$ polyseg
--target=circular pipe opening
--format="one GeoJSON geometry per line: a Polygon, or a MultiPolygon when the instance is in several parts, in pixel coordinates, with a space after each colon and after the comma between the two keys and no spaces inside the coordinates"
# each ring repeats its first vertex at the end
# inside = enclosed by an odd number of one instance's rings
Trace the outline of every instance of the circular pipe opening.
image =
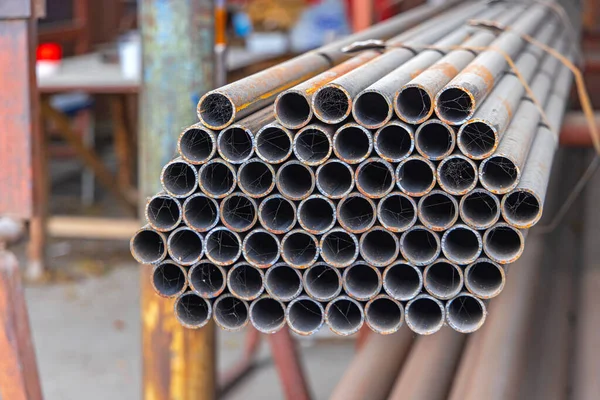
{"type": "Polygon", "coordinates": [[[272,297],[284,302],[288,302],[299,296],[303,290],[302,277],[299,271],[291,267],[284,263],[279,263],[268,269],[265,275],[265,289],[272,297]]]}
{"type": "Polygon", "coordinates": [[[479,299],[469,294],[462,294],[449,301],[446,306],[446,311],[448,323],[453,329],[461,333],[472,333],[479,329],[485,321],[487,312],[484,303],[479,299]]]}
{"type": "Polygon", "coordinates": [[[515,226],[521,228],[529,228],[538,222],[542,214],[542,208],[540,200],[537,195],[529,191],[517,189],[504,197],[502,201],[502,214],[505,220],[515,226]]]}
{"type": "Polygon", "coordinates": [[[272,191],[275,186],[275,171],[270,165],[258,159],[254,159],[246,162],[239,168],[238,175],[238,183],[241,190],[245,193],[252,197],[262,197],[267,195],[272,191]]]}
{"type": "Polygon", "coordinates": [[[227,277],[227,285],[231,293],[236,297],[245,300],[253,300],[259,297],[262,293],[264,289],[264,275],[260,270],[246,263],[238,263],[229,270],[227,277]]]}
{"type": "Polygon", "coordinates": [[[405,193],[414,196],[421,196],[432,190],[435,185],[435,168],[432,163],[420,157],[413,156],[402,161],[398,166],[396,172],[396,178],[398,187],[405,193]]]}
{"type": "Polygon", "coordinates": [[[238,125],[234,125],[221,131],[217,139],[217,148],[220,155],[223,159],[231,163],[238,164],[245,162],[252,156],[254,147],[254,138],[251,131],[238,125]]]}
{"type": "Polygon", "coordinates": [[[285,307],[280,301],[267,297],[263,297],[255,300],[250,307],[250,319],[254,327],[259,331],[263,333],[272,334],[277,332],[285,326],[285,307]]]}
{"type": "Polygon", "coordinates": [[[164,262],[154,267],[152,273],[152,284],[156,292],[163,297],[176,297],[183,293],[187,287],[187,283],[186,271],[180,266],[171,262],[164,262]]]}
{"type": "Polygon", "coordinates": [[[404,310],[402,304],[384,295],[380,295],[368,302],[365,307],[365,319],[368,326],[375,332],[382,334],[391,334],[398,331],[402,325],[404,318],[404,310]]]}
{"type": "Polygon", "coordinates": [[[189,274],[189,280],[191,288],[201,296],[205,298],[213,298],[219,296],[224,290],[226,286],[226,275],[225,270],[221,267],[208,262],[199,262],[190,269],[189,274]]]}
{"type": "Polygon", "coordinates": [[[317,165],[321,164],[327,160],[331,154],[332,150],[332,145],[330,136],[323,130],[313,125],[304,128],[295,135],[293,143],[293,150],[298,160],[307,165],[317,165]]]}
{"type": "Polygon", "coordinates": [[[375,205],[373,201],[359,194],[352,194],[344,198],[338,203],[338,220],[343,228],[354,233],[361,233],[366,231],[374,225],[376,218],[376,214],[375,205]]]}
{"type": "Polygon", "coordinates": [[[399,245],[397,237],[393,233],[389,232],[382,228],[374,228],[363,234],[360,241],[360,253],[365,260],[370,264],[377,266],[385,266],[395,261],[399,252],[399,245]]]}
{"type": "Polygon", "coordinates": [[[503,268],[490,260],[485,259],[481,259],[468,266],[465,272],[465,285],[469,291],[479,298],[489,299],[495,297],[503,290],[505,282],[505,273],[503,268]]]}
{"type": "Polygon", "coordinates": [[[413,226],[417,219],[417,208],[415,202],[409,197],[401,193],[397,192],[396,193],[392,193],[382,199],[379,203],[377,212],[380,223],[387,229],[394,232],[402,232],[413,226]]]}
{"type": "Polygon", "coordinates": [[[518,168],[513,161],[506,157],[498,156],[493,156],[481,162],[480,171],[480,179],[483,186],[487,189],[495,193],[502,194],[507,192],[517,185],[519,178],[518,168]]]}
{"type": "Polygon", "coordinates": [[[430,120],[420,125],[415,134],[415,139],[417,151],[423,156],[432,160],[440,160],[453,152],[455,145],[455,133],[451,127],[437,120],[430,120]]]}
{"type": "Polygon", "coordinates": [[[202,166],[199,173],[200,189],[209,196],[215,198],[221,198],[227,196],[235,189],[236,181],[235,172],[231,166],[220,160],[213,160],[202,166]]]}
{"type": "Polygon", "coordinates": [[[198,109],[197,110],[199,119],[213,129],[222,129],[234,120],[235,106],[229,98],[222,94],[214,92],[211,92],[202,97],[198,105],[198,109]]]}
{"type": "Polygon", "coordinates": [[[263,227],[269,231],[276,234],[282,234],[287,232],[292,229],[296,222],[296,208],[293,202],[279,195],[273,195],[263,200],[259,208],[259,219],[263,227]]]}
{"type": "Polygon", "coordinates": [[[212,311],[210,303],[193,292],[187,292],[177,298],[174,307],[176,317],[181,324],[186,327],[189,328],[197,329],[202,327],[208,323],[212,315],[212,311]]]}
{"type": "Polygon", "coordinates": [[[279,258],[280,252],[280,244],[278,238],[273,234],[261,229],[257,229],[249,233],[244,240],[243,245],[243,255],[248,262],[253,265],[260,268],[266,268],[276,263],[279,258]]]}
{"type": "Polygon", "coordinates": [[[241,254],[241,240],[238,234],[229,230],[226,228],[216,228],[209,232],[205,238],[206,256],[213,262],[218,265],[229,265],[234,263],[238,259],[241,254]]]}
{"type": "Polygon", "coordinates": [[[336,221],[336,211],[334,203],[330,200],[322,196],[314,195],[302,201],[298,207],[298,220],[302,228],[314,234],[320,234],[326,232],[334,226],[336,221]]]}
{"type": "Polygon", "coordinates": [[[426,295],[420,295],[407,303],[405,313],[405,317],[407,324],[412,331],[421,335],[430,335],[438,331],[442,328],[444,322],[445,312],[443,305],[440,301],[426,295]]]}
{"type": "Polygon", "coordinates": [[[317,169],[316,176],[316,183],[317,187],[322,194],[333,199],[339,199],[349,194],[352,190],[354,186],[354,172],[350,166],[343,162],[335,160],[331,160],[322,165],[317,169]]]}
{"type": "Polygon", "coordinates": [[[274,164],[280,163],[286,160],[292,154],[292,135],[286,130],[279,126],[271,124],[264,127],[256,134],[256,153],[264,161],[274,164]]]}
{"type": "Polygon", "coordinates": [[[501,264],[510,263],[516,261],[522,253],[524,245],[524,238],[520,231],[506,224],[499,224],[487,230],[484,235],[484,249],[489,258],[501,264]]]}
{"type": "Polygon", "coordinates": [[[399,118],[413,124],[421,123],[431,115],[433,111],[431,97],[427,91],[417,86],[407,86],[400,90],[396,98],[395,109],[399,118]]]}
{"type": "Polygon", "coordinates": [[[351,112],[351,100],[348,94],[340,88],[332,86],[324,86],[316,92],[312,101],[313,109],[317,117],[322,121],[329,124],[339,123],[345,119],[351,112]]]}
{"type": "Polygon", "coordinates": [[[442,240],[442,249],[445,256],[451,261],[458,264],[468,264],[474,262],[480,255],[482,248],[482,244],[481,237],[478,232],[464,225],[455,225],[444,233],[442,240]]]}
{"type": "Polygon", "coordinates": [[[383,274],[383,288],[393,299],[404,301],[412,299],[420,293],[423,286],[423,278],[420,269],[407,263],[401,261],[393,264],[386,268],[383,274]]]}
{"type": "Polygon", "coordinates": [[[162,261],[165,257],[167,252],[166,247],[166,240],[164,236],[158,232],[148,229],[142,229],[135,234],[131,240],[130,245],[130,249],[134,258],[139,262],[143,264],[153,264],[162,261]]]}
{"type": "Polygon", "coordinates": [[[334,136],[333,143],[335,155],[340,159],[347,163],[354,164],[359,163],[367,158],[371,153],[373,146],[373,139],[369,130],[355,123],[350,123],[343,126],[337,130],[334,136]]]}
{"type": "Polygon", "coordinates": [[[193,164],[203,164],[213,157],[216,151],[216,145],[214,133],[202,127],[197,126],[193,126],[183,132],[179,138],[178,147],[180,153],[185,160],[193,164]]]}
{"type": "Polygon", "coordinates": [[[317,263],[309,268],[305,273],[303,279],[305,289],[308,295],[316,300],[324,302],[330,301],[338,296],[342,289],[342,278],[340,272],[336,269],[325,263],[317,263]]]}
{"type": "Polygon", "coordinates": [[[356,236],[341,229],[334,229],[323,235],[320,242],[321,255],[326,262],[336,267],[344,267],[353,263],[359,255],[359,245],[356,236]]]}
{"type": "Polygon", "coordinates": [[[316,333],[324,323],[324,310],[321,304],[314,300],[306,296],[302,296],[290,302],[286,311],[286,319],[290,328],[295,332],[301,335],[306,336],[316,333]]]}
{"type": "Polygon", "coordinates": [[[436,108],[436,112],[439,118],[451,124],[456,125],[466,122],[467,119],[471,117],[474,111],[474,105],[471,96],[467,92],[462,89],[454,87],[450,87],[442,90],[438,95],[436,108]]]}
{"type": "Polygon", "coordinates": [[[477,183],[477,168],[475,164],[464,156],[451,156],[441,161],[438,167],[438,178],[440,186],[448,193],[456,195],[462,195],[467,193],[475,187],[477,183]]]}
{"type": "Polygon", "coordinates": [[[276,183],[279,191],[282,195],[291,200],[302,200],[313,192],[315,185],[315,177],[311,168],[296,161],[291,161],[281,166],[277,173],[276,183]]]}
{"type": "Polygon", "coordinates": [[[365,195],[374,198],[381,198],[388,194],[394,187],[394,171],[392,165],[386,161],[381,159],[368,159],[359,165],[356,171],[356,184],[359,191],[365,195]]]}
{"type": "Polygon", "coordinates": [[[174,229],[180,224],[182,217],[182,208],[179,201],[169,196],[163,195],[157,195],[150,199],[146,206],[145,213],[149,224],[155,229],[162,232],[166,232],[174,229]]]}
{"type": "Polygon", "coordinates": [[[463,275],[462,271],[458,266],[446,261],[442,259],[426,267],[423,275],[425,289],[433,296],[441,300],[447,300],[457,295],[461,291],[463,284],[463,275]]]}
{"type": "Polygon", "coordinates": [[[411,127],[398,122],[391,122],[379,129],[376,133],[374,139],[375,143],[374,147],[378,155],[389,162],[398,162],[410,156],[414,148],[414,141],[411,127]]]}
{"type": "Polygon", "coordinates": [[[369,128],[377,128],[388,122],[392,115],[392,107],[381,93],[368,91],[360,94],[355,100],[353,107],[353,115],[356,121],[369,128]]]}
{"type": "Polygon", "coordinates": [[[217,325],[226,330],[231,331],[236,331],[241,329],[246,326],[249,320],[249,308],[247,302],[230,295],[224,295],[217,298],[214,303],[214,318],[217,325]]]}
{"type": "Polygon", "coordinates": [[[427,227],[435,231],[442,231],[447,229],[453,225],[458,219],[458,204],[454,197],[439,190],[434,190],[420,199],[418,207],[420,221],[427,227]]]}
{"type": "Polygon", "coordinates": [[[464,154],[475,159],[482,159],[491,155],[497,146],[498,135],[494,128],[486,123],[480,121],[465,123],[460,129],[458,136],[458,141],[459,147],[464,154]]]}
{"type": "Polygon", "coordinates": [[[306,232],[299,230],[294,230],[285,235],[282,241],[282,256],[285,262],[294,267],[303,269],[308,267],[314,263],[318,257],[319,252],[317,239],[312,235],[306,232]]]}
{"type": "Polygon", "coordinates": [[[343,285],[347,294],[357,300],[366,301],[375,297],[381,291],[382,283],[381,275],[377,269],[362,262],[358,262],[349,267],[344,271],[343,278],[343,285]]]}
{"type": "Polygon", "coordinates": [[[326,320],[328,325],[332,331],[339,335],[346,336],[356,333],[362,326],[364,321],[364,313],[361,304],[354,300],[345,296],[342,296],[335,299],[328,304],[326,310],[326,320]]]}
{"type": "Polygon", "coordinates": [[[476,229],[485,229],[491,226],[498,221],[500,214],[500,203],[496,196],[482,189],[474,189],[462,198],[460,204],[460,215],[463,221],[468,225],[476,229]]]}
{"type": "Polygon", "coordinates": [[[242,232],[251,229],[255,224],[257,219],[256,210],[256,203],[249,197],[240,193],[235,193],[222,200],[220,209],[221,220],[226,227],[237,232],[242,232]]]}
{"type": "Polygon", "coordinates": [[[174,261],[182,265],[191,265],[199,261],[202,257],[204,253],[204,244],[202,236],[197,232],[187,227],[181,227],[172,232],[169,236],[167,242],[168,253],[174,261]]]}
{"type": "Polygon", "coordinates": [[[187,197],[195,191],[198,183],[198,179],[197,172],[194,166],[183,161],[172,161],[163,168],[161,176],[161,180],[163,187],[167,193],[174,197],[187,197]]]}
{"type": "Polygon", "coordinates": [[[298,129],[309,123],[312,117],[312,111],[308,100],[304,95],[296,92],[288,91],[279,95],[275,103],[275,113],[279,122],[288,128],[293,129],[298,129]]]}
{"type": "Polygon", "coordinates": [[[191,228],[197,231],[203,232],[211,229],[219,222],[219,210],[217,202],[213,199],[208,197],[203,194],[197,193],[187,198],[183,205],[183,218],[186,224],[191,228]]]}
{"type": "Polygon", "coordinates": [[[418,266],[423,266],[432,263],[438,256],[440,252],[440,241],[438,236],[433,232],[421,227],[414,227],[409,230],[404,232],[400,240],[401,246],[401,251],[405,259],[418,266]]]}

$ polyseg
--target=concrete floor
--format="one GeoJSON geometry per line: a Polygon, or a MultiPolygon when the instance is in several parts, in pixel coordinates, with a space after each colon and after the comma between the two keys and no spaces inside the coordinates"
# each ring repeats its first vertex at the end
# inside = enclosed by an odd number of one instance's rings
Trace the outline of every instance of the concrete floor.
{"type": "MultiPolygon", "coordinates": [[[[84,279],[79,281],[27,287],[26,292],[45,400],[121,400],[140,399],[140,329],[138,295],[138,271],[136,265],[125,263],[98,277],[84,279]]],[[[353,341],[345,340],[331,344],[306,339],[301,342],[304,364],[315,399],[326,399],[353,356],[353,341]]],[[[251,399],[282,399],[283,395],[277,375],[270,360],[268,346],[262,345],[259,358],[264,361],[254,374],[227,395],[226,400],[251,399]]],[[[219,332],[219,370],[222,371],[236,361],[242,349],[244,333],[229,333],[219,332]]]]}

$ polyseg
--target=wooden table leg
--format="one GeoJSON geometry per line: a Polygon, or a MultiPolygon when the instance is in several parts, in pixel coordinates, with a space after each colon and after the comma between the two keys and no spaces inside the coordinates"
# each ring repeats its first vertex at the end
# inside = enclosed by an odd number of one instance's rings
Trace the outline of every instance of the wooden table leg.
{"type": "Polygon", "coordinates": [[[1,320],[0,333],[0,394],[3,399],[10,400],[41,400],[42,396],[34,348],[32,343],[27,310],[17,260],[12,253],[0,247],[0,316],[1,320]]]}
{"type": "Polygon", "coordinates": [[[112,95],[110,98],[111,112],[114,131],[114,145],[118,166],[117,181],[121,190],[129,190],[132,185],[132,180],[133,172],[132,170],[134,154],[131,148],[131,132],[127,129],[126,114],[126,99],[125,95],[112,95]]]}

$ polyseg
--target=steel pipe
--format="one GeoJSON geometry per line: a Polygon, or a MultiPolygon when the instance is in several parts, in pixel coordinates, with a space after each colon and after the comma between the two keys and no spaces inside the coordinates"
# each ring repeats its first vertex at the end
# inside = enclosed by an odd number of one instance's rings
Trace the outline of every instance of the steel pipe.
{"type": "Polygon", "coordinates": [[[272,123],[264,126],[258,131],[255,137],[255,151],[258,157],[271,164],[278,164],[287,160],[292,155],[292,148],[293,136],[292,132],[276,123],[272,123]]]}
{"type": "Polygon", "coordinates": [[[313,265],[305,271],[302,279],[306,293],[315,300],[322,302],[328,302],[338,297],[342,290],[342,277],[340,271],[324,262],[320,262],[313,265]]]}
{"type": "Polygon", "coordinates": [[[415,133],[415,146],[417,151],[424,157],[431,160],[436,161],[442,160],[452,154],[454,150],[456,142],[456,135],[453,128],[449,125],[437,119],[431,119],[419,125],[415,133]]]}
{"type": "Polygon", "coordinates": [[[410,197],[400,192],[392,192],[380,200],[377,209],[377,216],[382,226],[386,229],[393,232],[403,232],[411,228],[417,222],[417,206],[414,200],[410,197]]]}
{"type": "Polygon", "coordinates": [[[216,265],[230,265],[236,262],[241,255],[242,251],[242,240],[238,233],[232,231],[225,227],[216,227],[205,236],[205,253],[207,258],[216,265]]]}
{"type": "Polygon", "coordinates": [[[485,258],[480,258],[466,268],[464,274],[465,286],[468,291],[477,297],[483,299],[490,299],[499,295],[504,288],[506,280],[506,274],[503,267],[489,259],[485,258]]]}
{"type": "Polygon", "coordinates": [[[419,268],[404,261],[398,261],[385,268],[383,275],[383,287],[386,293],[395,300],[405,301],[410,300],[418,295],[421,291],[423,287],[423,276],[421,271],[419,268]]]}
{"type": "Polygon", "coordinates": [[[409,156],[414,151],[414,136],[412,127],[399,121],[391,121],[386,124],[377,130],[374,136],[374,146],[375,150],[380,157],[389,162],[400,162],[409,156]]]}
{"type": "Polygon", "coordinates": [[[259,220],[262,226],[268,231],[275,234],[283,234],[289,231],[293,228],[297,221],[296,214],[296,206],[293,202],[278,194],[274,194],[264,199],[259,206],[258,215],[259,220]]]}
{"type": "Polygon", "coordinates": [[[410,156],[399,163],[396,170],[396,182],[400,190],[410,196],[419,197],[429,193],[434,187],[436,183],[436,169],[434,164],[428,160],[419,156],[410,156]]]}
{"type": "Polygon", "coordinates": [[[404,258],[411,263],[417,266],[424,266],[431,263],[439,256],[441,249],[440,238],[436,233],[422,226],[417,225],[403,233],[400,239],[400,250],[404,258]]]}
{"type": "Polygon", "coordinates": [[[397,332],[401,327],[404,321],[404,309],[402,303],[386,295],[380,294],[367,302],[364,309],[365,321],[371,330],[382,335],[389,335],[397,332]]]}
{"type": "Polygon", "coordinates": [[[359,242],[355,235],[340,228],[335,228],[322,235],[320,242],[321,256],[325,262],[337,268],[340,268],[348,266],[356,260],[359,254],[359,242]]]}
{"type": "Polygon", "coordinates": [[[346,230],[353,233],[362,233],[370,229],[375,224],[377,217],[375,202],[367,197],[359,193],[352,193],[339,201],[337,208],[337,215],[340,225],[346,230]]]}
{"type": "Polygon", "coordinates": [[[295,268],[306,269],[316,262],[319,256],[319,247],[317,238],[313,235],[300,229],[295,229],[286,234],[281,241],[281,254],[284,261],[291,266],[295,268]]]}
{"type": "Polygon", "coordinates": [[[351,122],[340,126],[336,131],[333,137],[333,150],[335,155],[341,160],[349,164],[357,164],[362,162],[370,156],[374,145],[371,131],[355,123],[351,122]]]}
{"type": "Polygon", "coordinates": [[[425,294],[421,294],[408,302],[405,308],[405,319],[408,327],[414,332],[421,335],[430,335],[439,331],[443,326],[445,318],[445,311],[443,303],[431,296],[425,294]]]}
{"type": "Polygon", "coordinates": [[[441,190],[434,190],[420,198],[417,209],[419,220],[426,227],[434,231],[443,231],[449,228],[455,224],[458,218],[459,212],[459,207],[458,203],[454,197],[441,190]]]}
{"type": "Polygon", "coordinates": [[[289,303],[286,310],[286,320],[291,330],[300,335],[305,336],[309,336],[317,332],[323,326],[325,319],[325,310],[321,304],[307,296],[300,296],[289,303]]]}
{"type": "Polygon", "coordinates": [[[523,253],[525,241],[525,234],[518,229],[511,226],[505,223],[498,223],[485,231],[483,238],[483,249],[488,257],[492,260],[500,264],[507,264],[516,261],[523,253]]]}
{"type": "Polygon", "coordinates": [[[258,298],[264,292],[264,274],[262,270],[253,266],[246,262],[241,262],[234,265],[227,273],[227,286],[232,295],[239,299],[250,301],[258,298]]]}
{"type": "Polygon", "coordinates": [[[457,196],[466,194],[476,187],[478,178],[477,169],[477,165],[470,159],[460,154],[454,154],[445,158],[438,164],[437,171],[437,179],[440,186],[444,191],[457,196]]]}
{"type": "Polygon", "coordinates": [[[183,267],[169,260],[168,260],[156,265],[152,268],[151,280],[152,286],[157,294],[160,296],[169,298],[178,297],[186,291],[188,285],[187,272],[183,267]]]}
{"type": "Polygon", "coordinates": [[[147,225],[136,232],[130,241],[130,250],[135,260],[140,263],[145,264],[152,264],[160,262],[165,259],[167,252],[167,238],[164,234],[153,229],[148,225],[147,225]]]}
{"type": "Polygon", "coordinates": [[[362,304],[352,298],[345,296],[339,296],[328,303],[325,312],[325,320],[331,331],[341,336],[347,336],[356,333],[362,326],[364,322],[364,312],[362,304]]]}
{"type": "Polygon", "coordinates": [[[257,219],[257,208],[255,200],[243,193],[237,192],[226,197],[221,201],[219,213],[221,221],[225,227],[236,232],[244,232],[250,230],[255,226],[257,219]]]}
{"type": "Polygon", "coordinates": [[[267,296],[262,296],[251,303],[249,310],[249,318],[252,326],[260,332],[267,334],[274,334],[283,328],[286,324],[285,315],[285,305],[280,301],[267,296]]]}
{"type": "Polygon", "coordinates": [[[435,262],[427,266],[424,270],[423,276],[424,286],[427,292],[434,297],[441,300],[448,300],[458,295],[462,291],[464,281],[462,269],[458,266],[443,258],[438,258],[435,262]]]}
{"type": "Polygon", "coordinates": [[[281,246],[277,236],[263,229],[258,228],[249,232],[244,239],[242,246],[242,253],[247,262],[252,265],[259,268],[268,268],[277,262],[280,256],[281,246]]]}
{"type": "Polygon", "coordinates": [[[160,193],[149,199],[146,204],[145,211],[145,217],[151,227],[156,230],[162,232],[167,232],[173,230],[181,223],[182,217],[182,208],[181,203],[177,199],[170,196],[165,193],[160,193]]]}
{"type": "Polygon", "coordinates": [[[333,149],[333,136],[335,132],[334,127],[328,125],[317,123],[313,123],[300,130],[294,137],[292,147],[294,154],[299,161],[307,165],[314,166],[322,164],[331,156],[333,149]]]}
{"type": "Polygon", "coordinates": [[[374,266],[381,267],[387,266],[396,260],[400,251],[400,243],[396,235],[381,227],[376,226],[370,229],[361,235],[360,242],[360,254],[365,261],[374,266]]]}
{"type": "Polygon", "coordinates": [[[297,216],[299,224],[303,229],[312,234],[322,234],[330,230],[336,224],[336,208],[334,203],[329,199],[320,195],[312,195],[301,201],[297,210],[297,216]]]}
{"type": "Polygon", "coordinates": [[[217,150],[216,137],[216,133],[198,123],[185,129],[180,135],[177,145],[177,149],[182,158],[186,161],[195,165],[204,164],[214,156],[217,150]]]}
{"type": "Polygon", "coordinates": [[[215,198],[224,198],[233,192],[236,186],[236,170],[232,165],[221,159],[214,159],[201,166],[198,175],[199,187],[207,196],[215,198]]]}
{"type": "Polygon", "coordinates": [[[180,265],[188,266],[196,263],[200,261],[204,254],[204,240],[201,234],[185,226],[181,226],[170,233],[167,239],[167,250],[170,257],[172,259],[180,265]]]}
{"type": "Polygon", "coordinates": [[[482,239],[480,233],[472,228],[462,224],[456,224],[447,230],[442,237],[441,244],[443,254],[451,261],[457,264],[464,265],[474,262],[481,254],[483,247],[482,239]]]}
{"type": "Polygon", "coordinates": [[[308,197],[314,190],[316,181],[314,173],[310,167],[305,165],[298,161],[289,161],[284,164],[278,169],[275,180],[278,191],[285,197],[291,200],[302,200],[308,197]]]}
{"type": "Polygon", "coordinates": [[[178,198],[185,198],[192,194],[196,189],[198,185],[198,172],[194,166],[181,158],[176,159],[171,161],[164,166],[161,172],[161,177],[160,177],[163,188],[170,196],[178,198]]]}
{"type": "Polygon", "coordinates": [[[209,322],[213,312],[213,308],[210,302],[193,292],[186,292],[179,296],[174,303],[174,312],[177,319],[180,324],[187,328],[194,329],[198,329],[203,327],[209,322]]]}
{"type": "Polygon", "coordinates": [[[211,230],[219,221],[219,205],[215,200],[201,193],[196,193],[186,199],[182,206],[183,210],[183,219],[186,225],[199,232],[205,232],[211,230]]]}
{"type": "Polygon", "coordinates": [[[284,262],[280,262],[267,269],[264,279],[264,283],[265,289],[270,296],[282,302],[288,302],[296,298],[301,294],[303,290],[302,275],[299,270],[291,267],[284,262]]]}
{"type": "Polygon", "coordinates": [[[237,180],[239,188],[246,194],[251,197],[256,198],[267,196],[275,187],[275,170],[271,165],[258,158],[254,158],[243,163],[238,169],[237,180]]]}
{"type": "Polygon", "coordinates": [[[382,284],[382,279],[381,274],[376,267],[369,265],[362,261],[358,261],[345,269],[343,273],[343,287],[346,294],[355,299],[361,301],[367,301],[371,300],[381,292],[382,284]]]}
{"type": "Polygon", "coordinates": [[[342,161],[335,159],[331,159],[318,167],[316,173],[316,185],[318,190],[325,196],[332,199],[340,199],[349,195],[354,187],[354,171],[350,165],[342,161]]]}
{"type": "Polygon", "coordinates": [[[355,172],[355,180],[357,189],[364,195],[368,197],[377,199],[385,196],[393,190],[394,184],[394,167],[388,162],[379,158],[369,158],[361,163],[357,168],[355,172]]]}
{"type": "Polygon", "coordinates": [[[500,202],[496,196],[484,189],[476,188],[471,191],[462,197],[459,204],[459,213],[462,220],[465,224],[475,229],[486,229],[494,225],[500,217],[500,202]]]}
{"type": "Polygon", "coordinates": [[[244,300],[237,298],[230,294],[226,294],[218,297],[213,304],[213,318],[216,324],[222,329],[228,331],[239,331],[247,325],[249,321],[249,308],[248,303],[244,300]]]}
{"type": "Polygon", "coordinates": [[[223,293],[226,287],[227,281],[227,275],[224,268],[206,261],[201,261],[189,268],[188,275],[188,279],[190,287],[197,294],[204,298],[213,298],[217,297],[223,293]]]}

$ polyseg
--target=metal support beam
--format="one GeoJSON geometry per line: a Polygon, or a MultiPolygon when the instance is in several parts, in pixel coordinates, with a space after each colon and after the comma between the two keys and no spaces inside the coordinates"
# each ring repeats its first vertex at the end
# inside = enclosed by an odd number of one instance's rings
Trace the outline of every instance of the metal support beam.
{"type": "MultiPolygon", "coordinates": [[[[214,29],[213,3],[209,0],[142,0],[140,6],[140,21],[142,29],[143,61],[142,89],[140,100],[140,197],[140,208],[145,204],[146,198],[161,190],[159,175],[163,166],[174,157],[177,139],[181,128],[194,123],[196,118],[195,105],[192,99],[212,88],[214,29]]],[[[141,267],[141,292],[143,356],[143,398],[150,400],[205,400],[215,398],[215,335],[213,323],[199,330],[186,329],[178,324],[174,315],[171,302],[155,295],[150,285],[147,267],[141,267]]]]}

